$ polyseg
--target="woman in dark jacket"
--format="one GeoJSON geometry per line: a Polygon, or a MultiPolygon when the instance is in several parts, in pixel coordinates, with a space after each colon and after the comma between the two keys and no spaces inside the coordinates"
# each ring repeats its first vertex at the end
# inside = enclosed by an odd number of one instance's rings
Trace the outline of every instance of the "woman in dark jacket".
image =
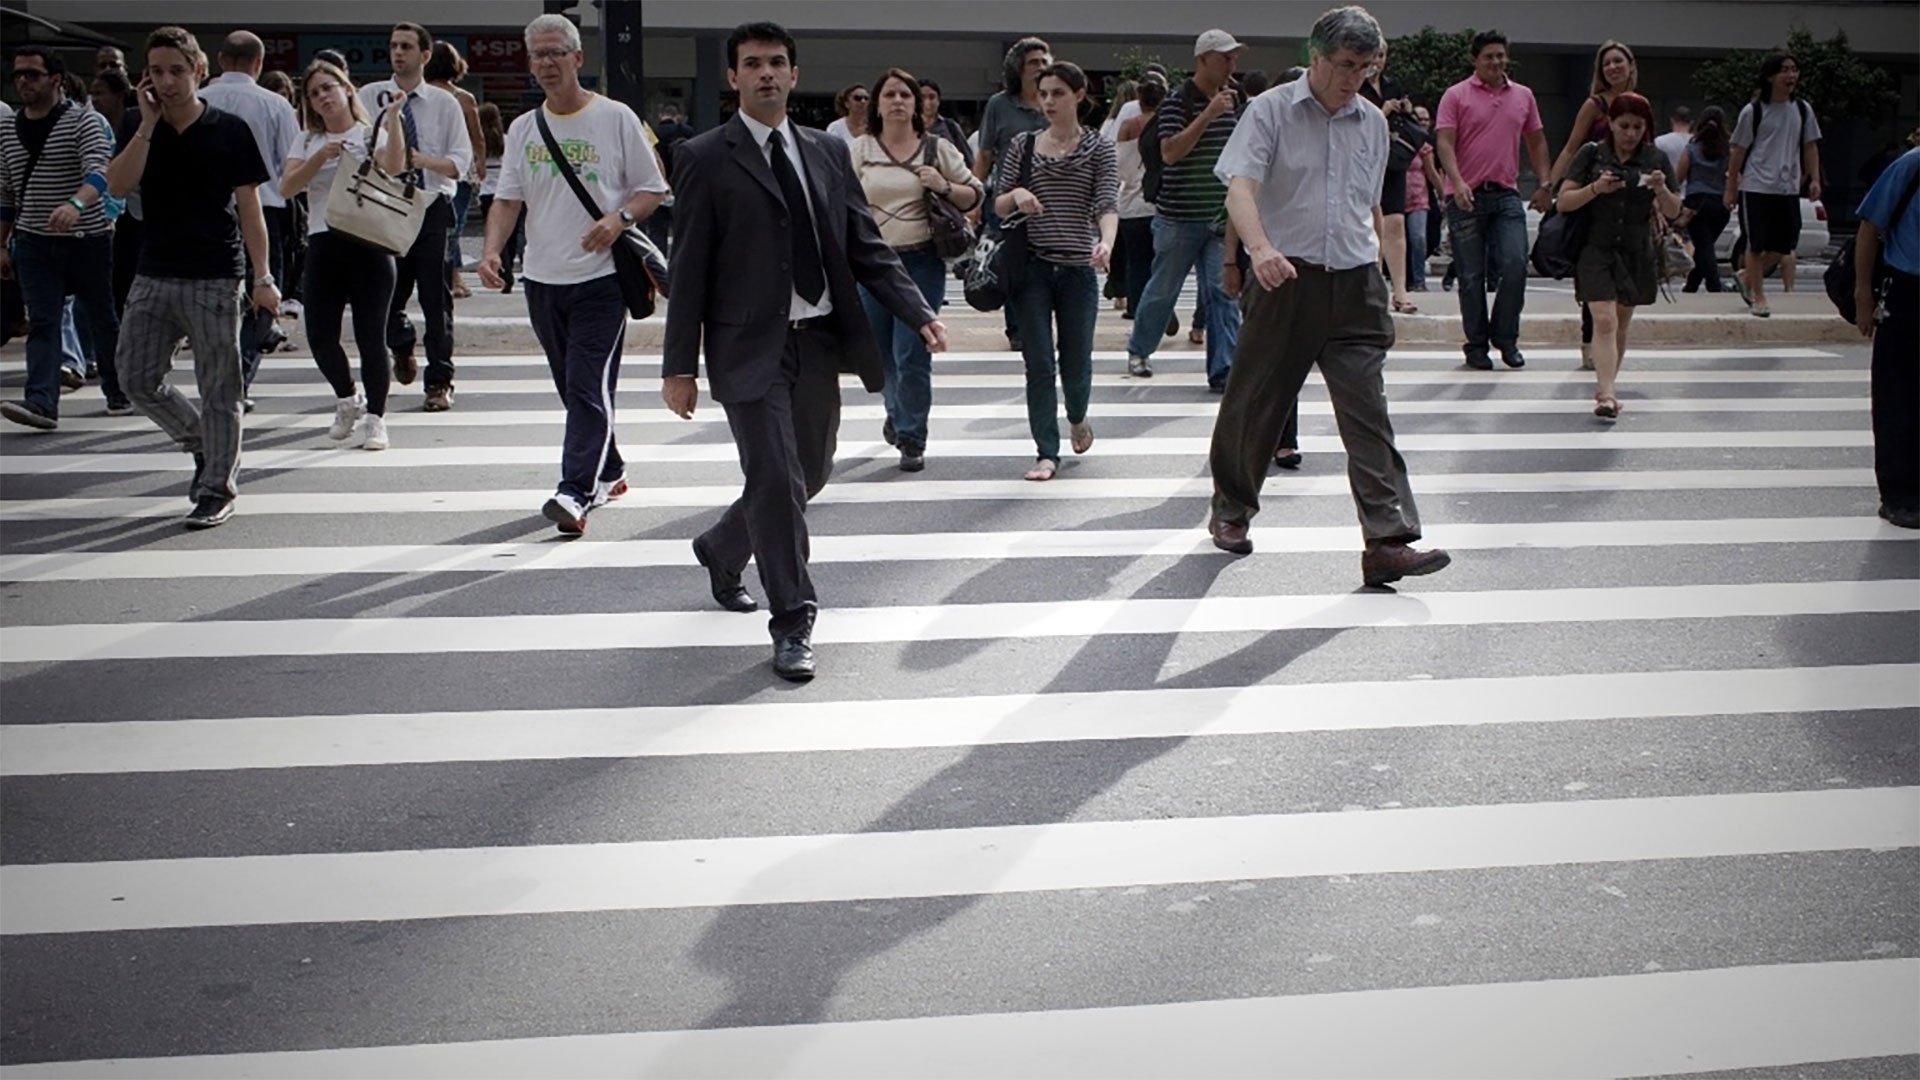
{"type": "Polygon", "coordinates": [[[1682,202],[1667,182],[1673,168],[1653,141],[1653,111],[1646,98],[1631,92],[1618,94],[1608,107],[1610,138],[1583,146],[1567,171],[1557,199],[1562,213],[1586,213],[1588,235],[1575,264],[1576,299],[1591,307],[1594,325],[1593,356],[1597,381],[1595,415],[1612,421],[1621,412],[1614,385],[1625,354],[1628,327],[1635,307],[1657,300],[1659,257],[1653,241],[1653,213],[1676,217],[1682,202]]]}

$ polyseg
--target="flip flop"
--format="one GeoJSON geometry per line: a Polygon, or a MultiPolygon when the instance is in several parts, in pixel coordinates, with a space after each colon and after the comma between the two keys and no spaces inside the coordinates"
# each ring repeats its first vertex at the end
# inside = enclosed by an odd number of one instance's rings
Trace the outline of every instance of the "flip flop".
{"type": "Polygon", "coordinates": [[[1418,314],[1419,310],[1418,306],[1411,301],[1395,300],[1392,304],[1394,312],[1404,314],[1418,314]]]}
{"type": "Polygon", "coordinates": [[[1041,459],[1037,460],[1036,465],[1025,474],[1024,478],[1030,481],[1043,482],[1053,479],[1058,469],[1057,463],[1050,459],[1041,459]]]}
{"type": "Polygon", "coordinates": [[[1084,454],[1093,445],[1094,439],[1093,430],[1089,422],[1083,421],[1071,425],[1071,446],[1074,454],[1084,454]]]}
{"type": "Polygon", "coordinates": [[[1188,339],[1191,344],[1198,345],[1204,344],[1204,330],[1197,328],[1192,328],[1188,334],[1188,339]]]}

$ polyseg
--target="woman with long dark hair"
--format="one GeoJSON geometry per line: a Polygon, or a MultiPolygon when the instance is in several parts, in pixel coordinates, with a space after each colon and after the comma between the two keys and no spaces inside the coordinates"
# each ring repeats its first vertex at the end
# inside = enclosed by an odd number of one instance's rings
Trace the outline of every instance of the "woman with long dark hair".
{"type": "Polygon", "coordinates": [[[1025,216],[1029,258],[1008,301],[1015,311],[1026,371],[1026,392],[1030,429],[1036,444],[1036,463],[1024,476],[1031,481],[1050,481],[1060,467],[1055,337],[1058,333],[1058,382],[1064,390],[1073,451],[1082,454],[1093,444],[1093,430],[1086,418],[1092,382],[1092,349],[1100,296],[1095,271],[1107,269],[1118,229],[1116,158],[1113,144],[1082,125],[1080,111],[1087,96],[1087,77],[1077,65],[1058,61],[1041,70],[1037,96],[1047,127],[1016,136],[992,174],[997,212],[1004,218],[1017,212],[1025,216]],[[1023,168],[1029,173],[1024,186],[1019,182],[1023,168]]]}
{"type": "Polygon", "coordinates": [[[1694,248],[1694,265],[1685,282],[1684,291],[1692,294],[1704,283],[1709,293],[1723,292],[1715,247],[1719,237],[1729,222],[1731,213],[1724,203],[1726,176],[1730,161],[1729,131],[1724,111],[1716,105],[1704,111],[1679,159],[1673,163],[1683,199],[1685,226],[1694,248]]]}
{"type": "MultiPolygon", "coordinates": [[[[504,153],[505,127],[502,113],[496,104],[488,102],[479,105],[477,112],[482,136],[485,170],[479,189],[481,220],[486,220],[495,196],[495,189],[504,153]]],[[[505,283],[503,292],[511,293],[515,279],[514,268],[525,247],[525,209],[523,205],[515,227],[502,252],[501,273],[505,283]]]]}
{"type": "MultiPolygon", "coordinates": [[[[882,239],[893,248],[930,308],[938,313],[945,299],[946,265],[934,248],[928,205],[929,195],[946,200],[963,213],[976,207],[983,197],[979,182],[972,176],[963,151],[926,129],[920,107],[920,83],[908,72],[895,67],[883,73],[870,90],[869,133],[856,138],[850,148],[851,157],[882,239]]],[[[901,470],[915,473],[923,468],[932,396],[932,359],[918,328],[898,319],[862,287],[862,300],[887,368],[884,396],[887,417],[882,436],[901,451],[901,470]]]]}
{"type": "Polygon", "coordinates": [[[1583,146],[1568,168],[1557,198],[1563,213],[1587,210],[1588,238],[1578,256],[1574,273],[1576,298],[1592,310],[1594,329],[1592,352],[1596,373],[1595,416],[1612,421],[1621,411],[1614,389],[1626,349],[1628,328],[1635,308],[1658,299],[1658,255],[1653,243],[1652,216],[1655,212],[1671,217],[1679,213],[1682,201],[1667,183],[1673,167],[1653,143],[1654,116],[1650,102],[1635,92],[1616,94],[1609,107],[1609,139],[1583,146]]]}
{"type": "MultiPolygon", "coordinates": [[[[1576,154],[1585,144],[1603,142],[1609,137],[1611,104],[1621,94],[1635,92],[1637,85],[1637,61],[1629,46],[1611,39],[1601,43],[1595,54],[1589,96],[1578,111],[1566,144],[1552,167],[1548,190],[1557,190],[1576,154]]],[[[1594,320],[1589,306],[1583,302],[1580,306],[1582,318],[1581,370],[1594,370],[1594,320]]]]}
{"type": "Polygon", "coordinates": [[[452,44],[444,40],[435,41],[431,57],[425,66],[423,76],[427,82],[453,95],[461,106],[471,146],[473,165],[467,175],[459,178],[452,204],[454,223],[447,235],[447,264],[453,296],[459,300],[472,295],[461,274],[464,258],[460,244],[477,184],[485,180],[484,138],[480,127],[477,98],[458,84],[468,75],[468,64],[452,44]]]}

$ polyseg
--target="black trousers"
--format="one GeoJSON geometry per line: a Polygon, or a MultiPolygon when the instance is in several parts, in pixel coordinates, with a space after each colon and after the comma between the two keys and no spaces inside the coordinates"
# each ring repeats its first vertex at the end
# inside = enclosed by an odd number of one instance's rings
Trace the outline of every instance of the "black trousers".
{"type": "Polygon", "coordinates": [[[1686,199],[1685,206],[1694,213],[1686,229],[1694,248],[1694,265],[1685,282],[1684,291],[1694,292],[1704,283],[1709,293],[1723,292],[1724,288],[1718,267],[1715,244],[1729,222],[1731,213],[1719,194],[1698,193],[1686,199]]]}
{"type": "Polygon", "coordinates": [[[406,332],[405,307],[417,287],[425,325],[419,331],[427,360],[424,382],[427,387],[450,386],[454,380],[453,349],[453,300],[447,266],[446,240],[454,221],[450,200],[441,196],[428,208],[420,234],[408,252],[396,260],[396,282],[390,309],[387,337],[388,344],[395,349],[412,347],[413,341],[406,332]]]}
{"type": "Polygon", "coordinates": [[[338,398],[352,396],[356,385],[342,338],[344,311],[351,303],[353,332],[361,360],[361,375],[369,414],[384,416],[391,379],[391,362],[384,331],[396,271],[394,256],[326,231],[310,237],[305,260],[303,315],[309,343],[318,367],[338,398]]]}
{"type": "Polygon", "coordinates": [[[811,625],[818,601],[808,568],[810,549],[805,514],[807,504],[825,485],[832,471],[841,408],[837,368],[838,342],[829,332],[809,329],[788,332],[779,378],[759,401],[723,403],[745,476],[744,492],[705,534],[703,544],[721,567],[743,571],[750,556],[757,564],[771,615],[768,626],[775,640],[811,625]]]}
{"type": "Polygon", "coordinates": [[[598,482],[612,482],[624,475],[624,463],[614,435],[615,402],[627,314],[618,277],[612,274],[582,283],[555,286],[527,280],[525,294],[534,332],[543,349],[566,414],[558,490],[586,504],[593,500],[598,482]]]}
{"type": "Polygon", "coordinates": [[[1920,278],[1893,270],[1893,283],[1885,299],[1887,316],[1876,328],[1871,359],[1871,418],[1874,441],[1876,479],[1882,503],[1895,510],[1920,509],[1920,358],[1920,291],[1920,278]]]}

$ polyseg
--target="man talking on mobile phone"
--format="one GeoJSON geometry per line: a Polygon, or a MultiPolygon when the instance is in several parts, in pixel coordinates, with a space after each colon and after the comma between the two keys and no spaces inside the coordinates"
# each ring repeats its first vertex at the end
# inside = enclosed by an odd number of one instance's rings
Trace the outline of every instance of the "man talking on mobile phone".
{"type": "Polygon", "coordinates": [[[208,70],[205,56],[191,32],[172,26],[156,29],[145,44],[146,73],[138,88],[140,127],[106,171],[109,192],[119,198],[140,187],[147,229],[120,331],[116,359],[122,383],[135,408],[155,421],[196,462],[185,526],[201,530],[223,524],[233,514],[243,424],[240,328],[244,305],[278,314],[281,299],[273,274],[262,272],[242,289],[248,266],[268,267],[268,235],[257,188],[270,177],[247,123],[200,100],[197,91],[208,70]],[[200,408],[169,382],[175,348],[182,335],[191,343],[200,408]]]}

